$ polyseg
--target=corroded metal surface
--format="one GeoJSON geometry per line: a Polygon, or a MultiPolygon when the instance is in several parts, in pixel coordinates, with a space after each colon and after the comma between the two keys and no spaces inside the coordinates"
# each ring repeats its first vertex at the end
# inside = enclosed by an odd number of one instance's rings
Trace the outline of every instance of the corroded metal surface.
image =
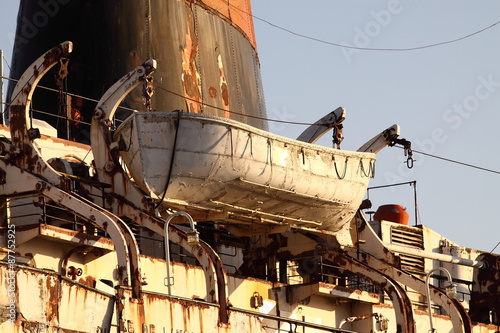
{"type": "Polygon", "coordinates": [[[129,227],[122,221],[111,213],[96,205],[88,201],[66,192],[26,172],[23,173],[19,168],[5,164],[4,160],[0,160],[0,168],[7,171],[5,184],[0,185],[0,189],[3,195],[18,195],[24,192],[28,193],[35,191],[45,195],[57,203],[76,213],[81,216],[84,216],[97,226],[108,233],[114,242],[118,261],[118,278],[121,284],[126,285],[132,285],[135,297],[139,297],[141,287],[139,261],[138,262],[139,249],[134,237],[129,227]]]}
{"type": "Polygon", "coordinates": [[[245,36],[249,39],[252,46],[256,48],[253,24],[253,20],[251,14],[251,7],[250,0],[233,0],[229,1],[221,0],[202,0],[198,2],[203,6],[215,11],[225,19],[230,21],[232,25],[233,25],[243,32],[245,36]]]}
{"type": "Polygon", "coordinates": [[[83,332],[95,332],[99,328],[105,327],[109,328],[112,320],[114,304],[112,295],[102,293],[73,283],[53,273],[18,267],[14,271],[10,270],[4,265],[0,265],[0,279],[1,290],[7,290],[9,281],[4,277],[13,277],[15,282],[15,291],[12,296],[1,293],[0,298],[3,306],[8,299],[14,300],[15,314],[14,318],[2,316],[0,324],[0,332],[41,332],[55,330],[59,328],[83,332]]]}
{"type": "Polygon", "coordinates": [[[500,256],[486,253],[484,253],[477,259],[487,262],[487,267],[484,269],[474,269],[474,278],[475,282],[472,287],[470,317],[471,315],[472,320],[479,322],[489,322],[492,324],[500,326],[500,256]]]}
{"type": "MultiPolygon", "coordinates": [[[[162,64],[155,76],[158,88],[152,101],[153,110],[171,111],[176,109],[231,117],[260,128],[267,126],[261,118],[265,118],[266,113],[249,0],[160,1],[142,1],[128,0],[117,6],[114,2],[85,0],[79,1],[53,1],[43,29],[33,26],[31,18],[46,12],[45,3],[22,0],[19,15],[19,25],[16,37],[14,57],[11,74],[16,80],[34,60],[33,55],[37,56],[63,39],[73,40],[76,44],[74,55],[70,59],[68,80],[73,94],[98,99],[118,77],[141,64],[144,59],[153,57],[162,64]],[[236,113],[252,116],[247,118],[236,113]]],[[[56,100],[51,92],[41,92],[37,93],[39,104],[45,110],[57,110],[56,100]]],[[[96,103],[83,99],[79,110],[84,121],[89,122],[96,103]]],[[[124,102],[124,106],[142,110],[140,91],[132,93],[124,102]]],[[[80,141],[90,141],[88,135],[81,133],[75,138],[80,141]]],[[[55,127],[57,118],[41,115],[55,127]]],[[[11,84],[7,96],[13,97],[11,84]]],[[[120,109],[120,118],[128,112],[120,109]]],[[[55,87],[53,82],[46,83],[55,87]]]]}
{"type": "MultiPolygon", "coordinates": [[[[358,229],[360,237],[367,242],[359,247],[364,251],[360,253],[355,248],[348,252],[353,257],[357,257],[363,262],[371,267],[383,272],[399,283],[405,285],[422,294],[426,294],[425,285],[424,281],[414,276],[400,270],[396,265],[395,254],[387,249],[383,244],[370,226],[365,220],[363,215],[358,215],[358,229]]],[[[463,332],[469,333],[472,329],[471,319],[461,304],[451,299],[442,291],[432,286],[431,299],[434,303],[439,304],[450,316],[452,320],[454,331],[458,333],[463,332]]],[[[398,227],[404,227],[399,224],[398,227]]]]}
{"type": "MultiPolygon", "coordinates": [[[[65,42],[51,49],[38,58],[26,71],[20,79],[15,87],[13,94],[14,98],[10,106],[10,119],[11,143],[9,154],[7,158],[29,172],[43,173],[46,168],[52,169],[41,158],[33,143],[35,136],[29,132],[35,129],[30,128],[29,122],[31,101],[36,86],[42,78],[51,68],[57,64],[60,59],[69,55],[72,51],[73,44],[70,42],[65,42]]],[[[46,175],[53,183],[58,185],[62,188],[66,188],[67,184],[65,180],[53,173],[48,172],[46,175]]]]}
{"type": "Polygon", "coordinates": [[[112,146],[111,128],[115,115],[117,109],[120,104],[134,88],[151,77],[156,68],[156,62],[153,60],[148,60],[142,65],[129,72],[111,86],[101,98],[98,103],[94,111],[91,123],[91,143],[94,154],[94,159],[98,180],[103,183],[109,184],[108,193],[115,193],[138,206],[150,211],[152,214],[151,206],[147,207],[147,203],[143,202],[143,196],[132,184],[128,178],[126,173],[120,165],[119,157],[116,146],[112,146]]]}
{"type": "Polygon", "coordinates": [[[8,155],[0,162],[3,169],[7,172],[5,183],[1,185],[3,195],[16,195],[22,187],[30,189],[25,191],[37,191],[44,194],[55,202],[87,218],[101,228],[109,233],[117,246],[119,280],[121,284],[132,286],[134,297],[139,297],[141,288],[140,271],[138,260],[139,251],[137,243],[129,227],[112,213],[85,199],[72,194],[69,185],[69,179],[52,168],[39,153],[33,138],[29,133],[28,125],[29,111],[32,96],[37,84],[50,68],[57,64],[58,60],[70,53],[72,49],[72,42],[65,42],[51,49],[35,61],[18,82],[14,90],[16,98],[13,102],[14,107],[11,111],[10,116],[12,142],[11,142],[8,155]],[[18,186],[22,179],[23,186],[18,186]],[[29,172],[22,172],[23,168],[29,172]]]}
{"type": "Polygon", "coordinates": [[[416,332],[415,322],[413,316],[413,308],[406,292],[397,282],[390,277],[354,259],[339,252],[332,252],[327,255],[328,259],[352,272],[360,275],[380,286],[389,296],[395,308],[395,313],[397,322],[396,329],[396,333],[411,333],[416,332]]]}
{"type": "Polygon", "coordinates": [[[183,298],[177,298],[145,291],[141,300],[134,299],[130,289],[117,289],[115,295],[108,294],[95,289],[86,287],[52,273],[40,270],[16,267],[14,275],[10,274],[6,265],[0,265],[0,300],[1,308],[0,332],[36,332],[105,332],[116,331],[119,326],[119,332],[178,332],[176,331],[233,333],[247,332],[260,333],[264,331],[257,316],[233,311],[229,314],[232,325],[223,324],[218,317],[219,310],[217,305],[183,298]],[[9,298],[5,292],[8,288],[8,276],[15,277],[15,291],[12,298],[16,314],[12,320],[8,317],[9,310],[5,305],[9,298]]]}
{"type": "MultiPolygon", "coordinates": [[[[430,296],[432,301],[442,307],[451,318],[454,332],[458,333],[463,332],[468,333],[472,332],[472,325],[471,320],[464,308],[457,300],[451,299],[441,290],[431,285],[431,292],[430,296]]],[[[361,260],[371,267],[383,272],[399,283],[403,285],[407,286],[420,293],[425,295],[425,282],[420,279],[398,269],[381,260],[378,260],[374,257],[365,253],[360,254],[361,260]]],[[[353,256],[358,254],[352,253],[353,256]]]]}

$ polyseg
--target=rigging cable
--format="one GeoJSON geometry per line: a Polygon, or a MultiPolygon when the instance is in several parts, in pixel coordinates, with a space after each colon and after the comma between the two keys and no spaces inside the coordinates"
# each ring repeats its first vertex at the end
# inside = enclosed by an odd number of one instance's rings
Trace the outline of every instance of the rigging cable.
{"type": "Polygon", "coordinates": [[[194,99],[185,96],[177,93],[158,85],[154,86],[159,89],[174,95],[185,99],[199,104],[202,106],[213,108],[218,110],[237,115],[242,116],[249,118],[268,121],[288,124],[301,125],[305,125],[309,126],[313,125],[322,126],[322,124],[316,123],[295,122],[273,119],[246,114],[234,111],[229,110],[213,105],[194,99]]]}
{"type": "MultiPolygon", "coordinates": [[[[278,120],[249,115],[229,110],[202,102],[190,98],[174,92],[158,85],[156,85],[157,88],[164,91],[180,97],[194,102],[199,103],[203,106],[215,108],[215,109],[250,118],[269,121],[289,124],[304,125],[316,125],[320,126],[322,124],[313,123],[315,124],[308,123],[294,122],[278,120]]],[[[439,159],[449,162],[458,164],[466,166],[493,173],[500,174],[500,171],[497,171],[458,161],[419,151],[412,149],[413,152],[439,159]]],[[[406,148],[397,146],[399,148],[404,149],[406,148]]]]}
{"type": "MultiPolygon", "coordinates": [[[[424,155],[449,162],[465,166],[478,169],[483,171],[492,172],[490,173],[500,174],[500,171],[493,170],[466,163],[450,159],[435,155],[428,153],[427,153],[412,149],[413,153],[418,153],[424,155]]],[[[402,149],[404,149],[401,147],[397,147],[402,149]]]]}
{"type": "Polygon", "coordinates": [[[435,47],[452,43],[460,41],[469,38],[492,28],[499,24],[500,24],[500,20],[484,28],[464,36],[450,40],[436,43],[419,46],[415,47],[403,48],[375,48],[359,47],[337,43],[328,41],[307,35],[299,33],[284,27],[280,26],[269,21],[256,16],[237,7],[235,5],[229,4],[233,8],[244,13],[245,14],[250,16],[277,29],[281,30],[298,37],[329,45],[351,49],[371,51],[411,51],[435,47]]]}
{"type": "MultiPolygon", "coordinates": [[[[321,126],[321,124],[313,123],[294,122],[260,117],[241,113],[234,111],[224,109],[220,107],[203,102],[198,101],[174,92],[159,85],[154,85],[159,89],[182,98],[198,103],[199,103],[203,106],[210,107],[215,109],[245,117],[274,122],[289,124],[300,125],[304,125],[308,126],[315,125],[321,126]]],[[[500,171],[493,170],[462,162],[427,153],[420,151],[412,149],[413,152],[435,158],[465,166],[496,174],[500,174],[500,171]]],[[[68,95],[80,97],[80,98],[94,102],[98,102],[97,100],[89,98],[79,95],[68,93],[68,95]]],[[[57,92],[59,92],[55,89],[49,88],[41,86],[38,87],[57,92]]],[[[0,78],[14,81],[18,81],[17,80],[1,76],[0,78]]],[[[121,106],[119,107],[128,110],[133,111],[135,110],[121,106]]],[[[404,147],[395,146],[399,148],[404,149],[404,147]]],[[[8,103],[4,103],[5,105],[9,105],[8,103]]]]}
{"type": "Polygon", "coordinates": [[[11,68],[9,64],[7,59],[6,58],[4,54],[2,54],[2,58],[4,59],[0,59],[0,61],[4,61],[8,68],[9,68],[9,73],[11,70],[11,68]]]}
{"type": "MultiPolygon", "coordinates": [[[[77,97],[87,101],[93,102],[97,104],[100,101],[95,99],[71,93],[68,92],[67,95],[73,97],[77,97]]],[[[37,85],[37,88],[39,88],[58,93],[60,91],[59,90],[41,85],[37,85]]],[[[17,82],[20,80],[2,76],[0,76],[0,79],[4,79],[15,82],[17,82]]],[[[120,109],[131,111],[135,111],[134,109],[123,106],[119,106],[119,110],[120,109]]],[[[10,106],[10,103],[2,102],[5,106],[10,106]]],[[[42,112],[44,111],[40,111],[38,112],[42,112]]]]}
{"type": "Polygon", "coordinates": [[[495,249],[500,245],[500,242],[498,242],[495,246],[490,252],[491,255],[495,249]]]}

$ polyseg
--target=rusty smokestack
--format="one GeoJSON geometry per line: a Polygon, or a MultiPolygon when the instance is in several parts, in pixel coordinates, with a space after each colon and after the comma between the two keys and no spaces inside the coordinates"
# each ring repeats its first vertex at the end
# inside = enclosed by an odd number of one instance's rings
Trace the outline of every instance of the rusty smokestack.
{"type": "MultiPolygon", "coordinates": [[[[84,121],[88,122],[96,103],[85,98],[97,100],[115,81],[150,57],[158,60],[158,69],[154,77],[155,91],[152,103],[153,110],[170,111],[201,112],[234,119],[262,129],[268,128],[263,119],[266,114],[250,4],[250,0],[238,1],[204,0],[190,1],[165,0],[159,1],[142,0],[107,1],[76,0],[55,0],[37,1],[21,0],[18,15],[18,22],[12,60],[11,78],[17,79],[31,62],[53,46],[67,40],[74,42],[74,52],[70,57],[66,85],[68,93],[80,96],[69,99],[70,107],[79,111],[84,121]]],[[[64,119],[44,114],[36,115],[37,110],[54,114],[58,113],[57,92],[38,90],[33,99],[34,117],[43,119],[57,128],[64,119]]],[[[126,107],[142,110],[141,90],[131,93],[125,102],[126,107]]],[[[59,90],[51,74],[40,84],[59,90]]],[[[88,140],[88,134],[82,133],[74,139],[82,142],[88,140]]],[[[10,100],[14,84],[9,84],[6,100],[10,100]]],[[[125,111],[116,115],[125,118],[125,111]]]]}

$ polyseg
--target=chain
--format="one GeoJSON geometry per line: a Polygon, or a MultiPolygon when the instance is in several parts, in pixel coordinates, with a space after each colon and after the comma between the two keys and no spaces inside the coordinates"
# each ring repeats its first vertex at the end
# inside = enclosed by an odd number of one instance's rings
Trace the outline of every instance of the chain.
{"type": "Polygon", "coordinates": [[[145,77],[143,83],[143,102],[146,108],[146,111],[150,111],[152,110],[151,103],[151,98],[154,93],[153,81],[153,77],[151,76],[149,77],[145,77]]]}
{"type": "MultiPolygon", "coordinates": [[[[70,134],[69,131],[68,117],[67,94],[65,90],[64,84],[64,80],[68,74],[68,70],[69,58],[64,57],[59,60],[59,69],[55,75],[55,82],[58,88],[58,96],[59,116],[64,119],[66,123],[63,130],[67,139],[69,139],[70,134]]],[[[56,128],[59,129],[59,123],[56,128]]]]}
{"type": "Polygon", "coordinates": [[[343,131],[343,125],[339,123],[341,122],[336,122],[333,127],[333,147],[339,149],[340,149],[340,145],[344,138],[343,131]]]}
{"type": "Polygon", "coordinates": [[[404,149],[404,153],[407,158],[406,162],[407,166],[409,169],[413,168],[414,162],[415,161],[413,158],[413,152],[411,148],[411,146],[406,147],[405,145],[404,149]]]}

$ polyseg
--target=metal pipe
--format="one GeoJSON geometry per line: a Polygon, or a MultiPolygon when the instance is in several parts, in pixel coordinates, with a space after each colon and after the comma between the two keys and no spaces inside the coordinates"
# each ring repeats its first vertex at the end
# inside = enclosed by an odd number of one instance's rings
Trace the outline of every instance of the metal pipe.
{"type": "Polygon", "coordinates": [[[429,282],[431,274],[436,271],[439,270],[443,272],[447,275],[448,283],[447,287],[446,288],[446,293],[448,297],[453,298],[456,294],[456,287],[452,282],[452,278],[450,272],[446,269],[442,267],[437,267],[432,269],[427,273],[426,278],[426,284],[427,302],[428,312],[430,324],[430,333],[434,333],[435,331],[434,327],[433,326],[432,313],[430,297],[430,282],[429,282]]]}
{"type": "Polygon", "coordinates": [[[165,255],[167,274],[167,281],[168,295],[171,295],[171,285],[170,281],[171,277],[170,272],[170,257],[169,238],[168,227],[170,222],[174,217],[179,216],[183,216],[189,221],[191,229],[188,235],[188,241],[189,245],[194,246],[198,245],[199,241],[199,237],[196,228],[195,229],[196,224],[191,216],[187,213],[182,211],[178,211],[173,213],[169,215],[165,221],[164,228],[164,233],[165,255]]]}
{"type": "Polygon", "coordinates": [[[410,187],[412,184],[414,188],[414,208],[415,226],[419,225],[418,224],[418,210],[417,193],[417,182],[415,181],[413,181],[411,185],[410,183],[410,187]]]}
{"type": "Polygon", "coordinates": [[[301,327],[310,328],[317,330],[333,333],[356,333],[356,332],[339,328],[335,328],[331,326],[319,324],[314,323],[280,316],[263,313],[256,311],[233,307],[229,305],[228,309],[232,312],[237,312],[251,315],[271,320],[277,321],[278,323],[283,322],[288,322],[286,323],[297,325],[297,327],[301,327]]]}
{"type": "Polygon", "coordinates": [[[466,266],[482,269],[487,267],[487,263],[483,261],[479,261],[475,260],[462,258],[444,254],[425,251],[420,249],[407,247],[391,244],[384,244],[386,248],[394,252],[412,255],[440,261],[445,262],[466,266]]]}

